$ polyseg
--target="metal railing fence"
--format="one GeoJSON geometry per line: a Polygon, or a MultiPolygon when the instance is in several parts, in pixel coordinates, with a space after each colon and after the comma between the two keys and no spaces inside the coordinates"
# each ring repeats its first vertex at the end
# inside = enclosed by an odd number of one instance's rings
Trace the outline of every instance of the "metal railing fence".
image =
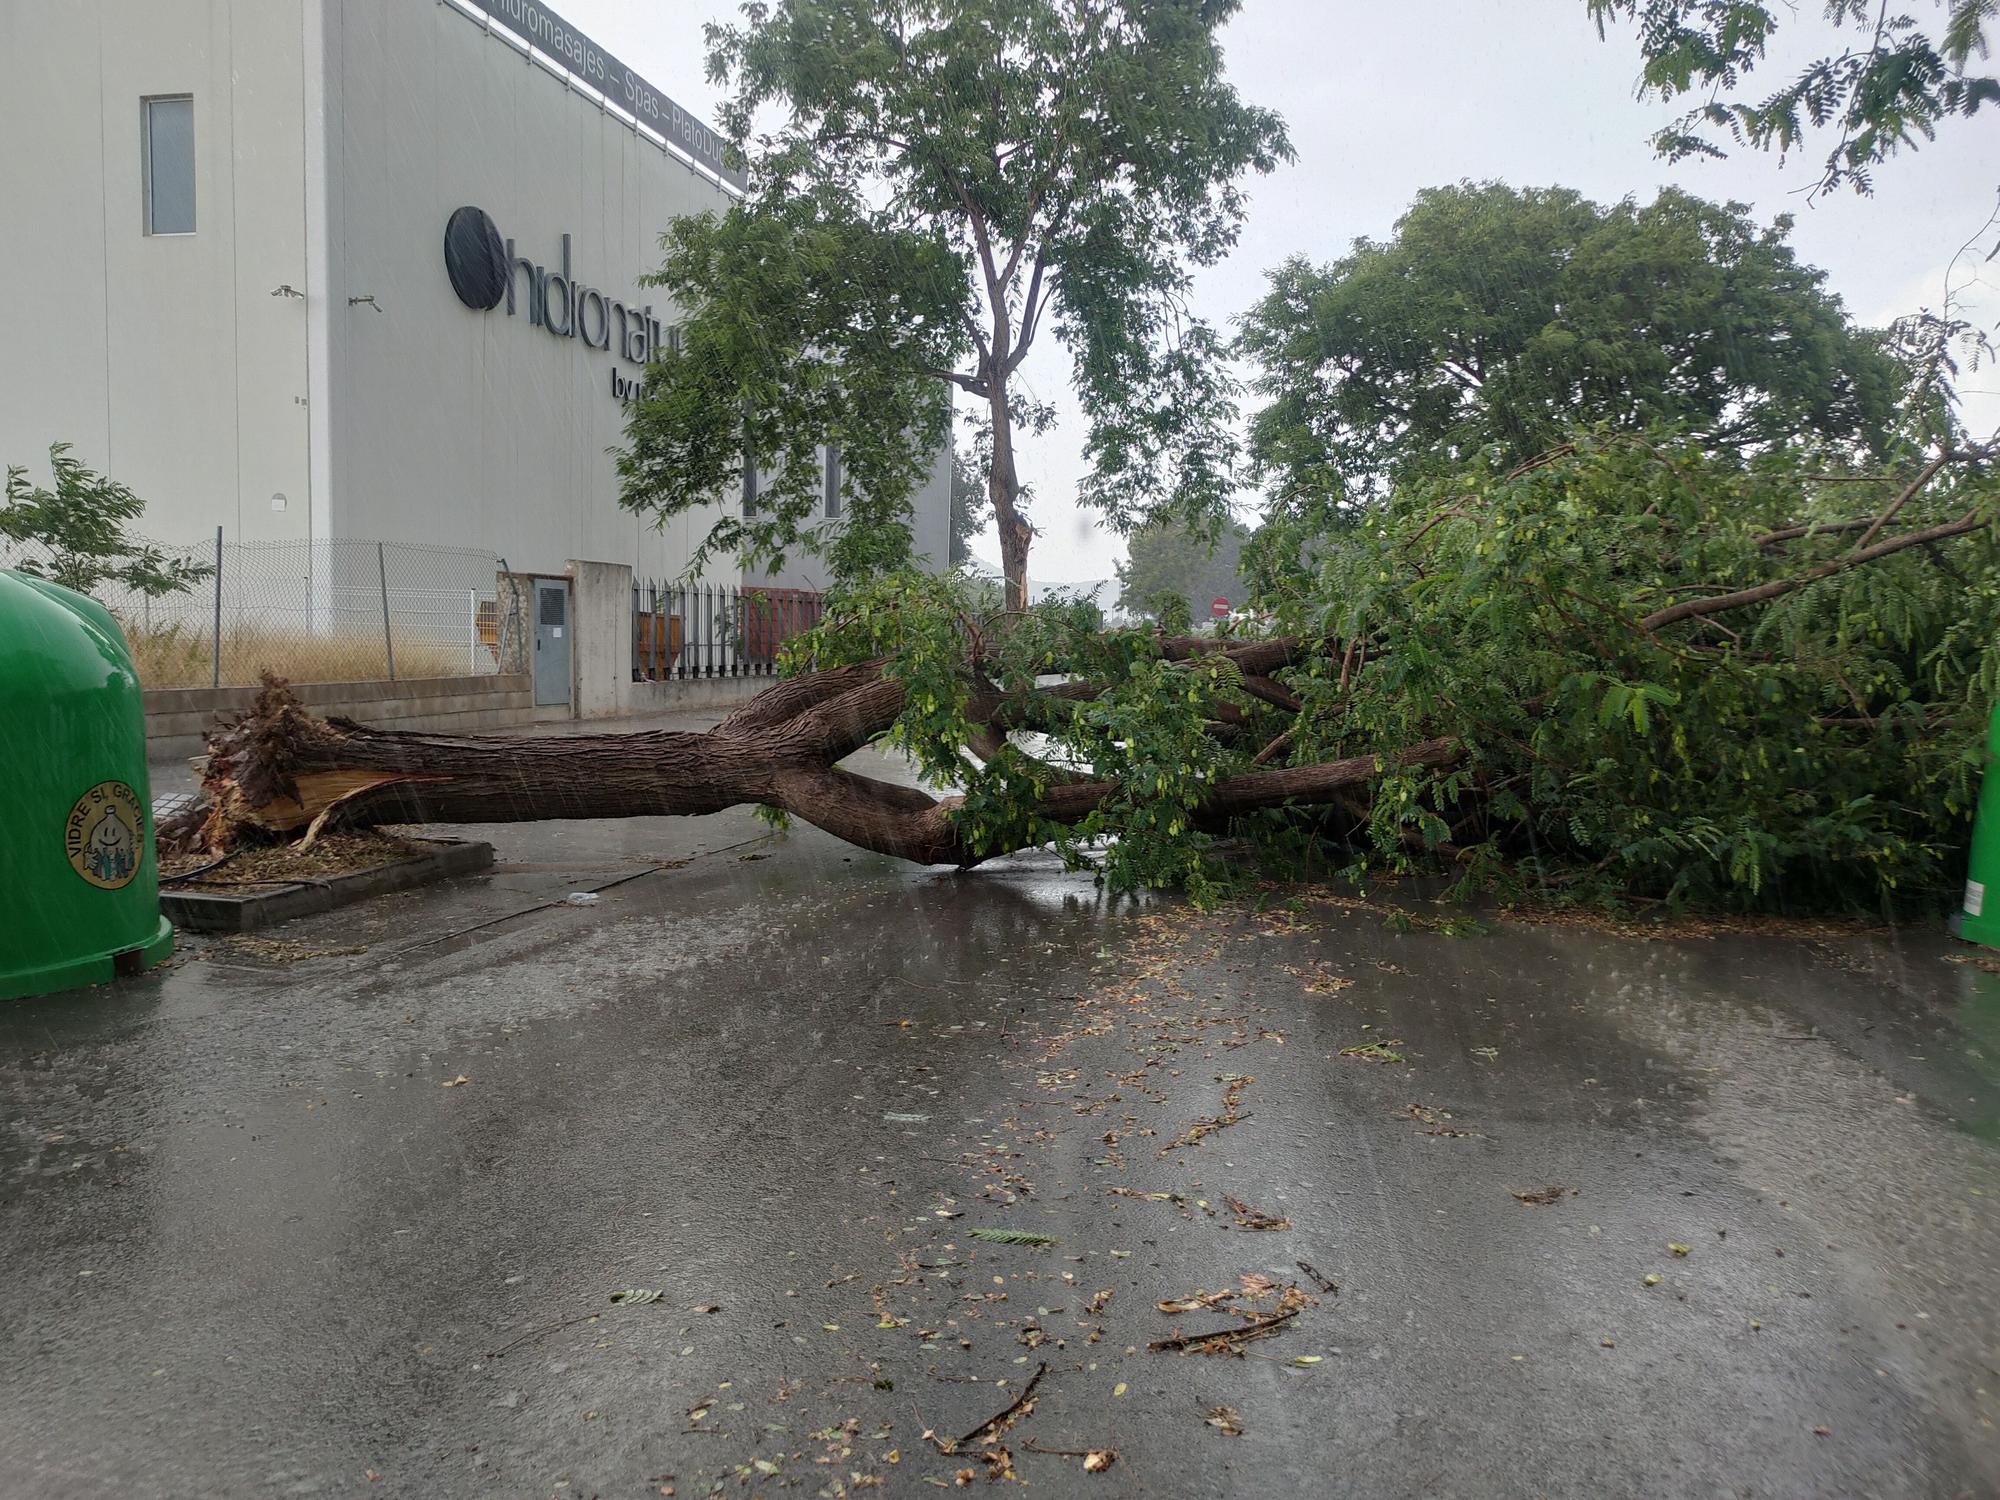
{"type": "Polygon", "coordinates": [[[778,654],[785,644],[818,623],[824,610],[820,594],[811,590],[749,586],[684,584],[635,579],[632,594],[632,673],[634,681],[664,681],[703,678],[776,675],[778,654]]]}

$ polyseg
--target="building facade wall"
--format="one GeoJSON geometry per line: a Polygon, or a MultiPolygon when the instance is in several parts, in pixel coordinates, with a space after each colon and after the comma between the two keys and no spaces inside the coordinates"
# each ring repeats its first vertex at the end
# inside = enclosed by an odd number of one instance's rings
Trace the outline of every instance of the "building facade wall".
{"type": "MultiPolygon", "coordinates": [[[[509,267],[513,309],[474,310],[455,295],[442,258],[446,219],[461,205],[482,208],[522,260],[559,272],[567,234],[572,281],[633,308],[648,306],[662,330],[675,321],[666,299],[639,286],[641,275],[659,264],[659,235],[673,215],[726,207],[724,190],[451,5],[429,0],[348,0],[327,10],[330,425],[336,535],[490,548],[519,570],[559,573],[570,558],[625,563],[646,574],[678,573],[716,512],[676,517],[662,529],[619,508],[613,451],[623,440],[624,409],[612,383],[640,378],[642,364],[531,322],[529,270],[509,267]]],[[[555,328],[575,323],[563,297],[555,328]]],[[[594,335],[602,325],[593,308],[584,325],[594,335]]]]}
{"type": "MultiPolygon", "coordinates": [[[[943,572],[949,565],[949,488],[953,454],[948,446],[934,454],[929,474],[912,496],[910,520],[913,546],[920,567],[943,572]]],[[[746,586],[791,589],[824,590],[832,583],[830,571],[824,559],[810,552],[790,553],[776,570],[744,570],[743,581],[746,586]]]]}
{"type": "Polygon", "coordinates": [[[308,520],[306,328],[301,301],[271,291],[304,287],[304,127],[301,79],[306,13],[301,0],[65,0],[62,4],[5,3],[6,81],[0,96],[0,259],[12,287],[0,366],[0,458],[45,480],[49,444],[68,441],[81,461],[128,484],[148,503],[141,529],[168,543],[198,542],[221,524],[237,540],[304,539],[308,520]],[[142,100],[171,94],[194,97],[196,226],[192,235],[147,235],[142,188],[142,100]]]}
{"type": "MultiPolygon", "coordinates": [[[[642,377],[640,362],[533,324],[527,270],[509,268],[515,310],[470,308],[454,292],[442,252],[447,218],[462,205],[481,208],[529,265],[560,271],[567,235],[570,278],[672,327],[674,308],[639,280],[660,261],[659,235],[674,215],[727,206],[725,190],[451,0],[3,0],[10,55],[0,108],[0,257],[14,287],[0,372],[0,459],[45,477],[49,443],[69,440],[83,461],[132,486],[148,506],[137,530],[165,544],[202,544],[220,525],[231,542],[352,540],[483,548],[519,571],[560,574],[572,558],[624,564],[648,579],[679,576],[719,509],[652,522],[618,508],[614,457],[625,419],[617,384],[642,377]],[[147,235],[142,213],[142,100],[181,93],[194,98],[197,229],[190,235],[147,235]]],[[[917,501],[918,548],[942,562],[946,460],[917,501]]],[[[814,588],[826,582],[823,564],[798,557],[776,583],[814,588]]]]}

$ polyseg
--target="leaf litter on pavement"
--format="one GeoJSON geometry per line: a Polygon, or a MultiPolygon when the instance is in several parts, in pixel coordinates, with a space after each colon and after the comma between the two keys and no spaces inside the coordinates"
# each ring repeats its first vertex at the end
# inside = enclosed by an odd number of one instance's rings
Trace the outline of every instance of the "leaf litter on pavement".
{"type": "MultiPolygon", "coordinates": [[[[1219,1134],[1254,1121],[1255,1057],[1309,1034],[1245,993],[1191,981],[1199,966],[1229,965],[1243,939],[1311,932],[1297,912],[1265,913],[1244,921],[1239,913],[1145,913],[1125,926],[1132,938],[1103,953],[1092,983],[1027,1004],[1010,994],[1006,1027],[990,1032],[974,1011],[954,1025],[896,1021],[885,1038],[904,1069],[895,1114],[949,1119],[932,1105],[935,1047],[949,1035],[999,1040],[998,1068],[1017,1082],[1011,1101],[955,1127],[936,1123],[906,1155],[854,1163],[855,1178],[874,1195],[854,1223],[886,1244],[880,1263],[814,1264],[800,1253],[773,1337],[799,1348],[787,1378],[756,1392],[684,1386],[688,1442],[715,1441],[698,1486],[683,1466],[680,1493],[706,1493],[711,1483],[812,1487],[839,1498],[908,1478],[951,1489],[1006,1479],[1047,1480],[1046,1464],[1094,1476],[1139,1460],[1095,1415],[1148,1396],[1126,1364],[1163,1355],[1267,1360],[1291,1379],[1314,1379],[1324,1357],[1299,1335],[1319,1322],[1339,1283],[1300,1259],[1301,1284],[1277,1273],[1299,1250],[1330,1265],[1339,1248],[1301,1242],[1291,1219],[1259,1187],[1253,1137],[1219,1134]],[[1217,1288],[1144,1287],[1143,1256],[1154,1214],[1228,1233],[1265,1233],[1279,1260],[1230,1269],[1217,1288]],[[1200,1177],[1239,1169],[1249,1173],[1227,1191],[1204,1187],[1200,1177]],[[806,1400],[846,1415],[800,1419],[806,1400]],[[1082,1213],[1101,1226],[1088,1235],[1066,1229],[1082,1213]],[[1257,1352],[1274,1339],[1292,1344],[1281,1356],[1257,1352]],[[1123,1246],[1115,1216],[1133,1220],[1123,1246]]],[[[1360,985],[1315,960],[1282,995],[1355,998],[1360,985]]],[[[1241,1399],[1183,1409],[1197,1425],[1222,1410],[1239,1434],[1241,1399]]],[[[714,1354],[682,1349],[690,1374],[714,1354]]]]}

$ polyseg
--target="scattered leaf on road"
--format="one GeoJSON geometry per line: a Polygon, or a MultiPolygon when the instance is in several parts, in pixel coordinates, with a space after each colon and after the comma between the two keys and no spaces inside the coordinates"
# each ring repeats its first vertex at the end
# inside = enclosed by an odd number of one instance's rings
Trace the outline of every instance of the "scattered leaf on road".
{"type": "Polygon", "coordinates": [[[1526,1206],[1546,1206],[1557,1202],[1567,1194],[1572,1194],[1576,1190],[1567,1188],[1560,1184],[1550,1184],[1537,1189],[1523,1190],[1510,1190],[1513,1197],[1526,1206]]]}
{"type": "Polygon", "coordinates": [[[1180,1297],[1163,1299],[1156,1302],[1156,1307],[1163,1313],[1174,1314],[1198,1311],[1204,1308],[1213,1307],[1235,1298],[1237,1293],[1227,1290],[1211,1292],[1198,1287],[1193,1292],[1180,1297]]]}
{"type": "Polygon", "coordinates": [[[1236,1437],[1243,1436],[1243,1430],[1239,1415],[1235,1409],[1226,1405],[1220,1405],[1210,1409],[1204,1420],[1206,1424],[1229,1436],[1236,1437]]]}
{"type": "Polygon", "coordinates": [[[1365,1044],[1342,1048],[1339,1055],[1384,1064],[1406,1062],[1406,1056],[1392,1049],[1403,1044],[1399,1038],[1386,1041],[1378,1040],[1365,1044]]]}
{"type": "Polygon", "coordinates": [[[1280,1216],[1275,1216],[1253,1208],[1242,1199],[1226,1194],[1225,1201],[1240,1226],[1249,1230],[1282,1230],[1290,1227],[1290,1219],[1280,1216]]]}

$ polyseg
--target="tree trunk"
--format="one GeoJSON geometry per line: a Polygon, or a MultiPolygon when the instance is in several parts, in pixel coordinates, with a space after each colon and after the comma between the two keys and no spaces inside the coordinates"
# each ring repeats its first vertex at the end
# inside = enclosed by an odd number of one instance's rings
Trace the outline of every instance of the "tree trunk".
{"type": "Polygon", "coordinates": [[[1006,380],[997,373],[990,377],[992,436],[992,457],[989,485],[999,539],[1007,611],[1023,612],[1029,607],[1028,560],[1033,529],[1018,512],[1019,483],[1015,460],[1010,405],[1006,380]]]}
{"type": "MultiPolygon", "coordinates": [[[[778,684],[704,733],[661,731],[544,738],[461,737],[381,730],[308,714],[278,679],[268,678],[252,713],[212,734],[201,802],[158,830],[163,852],[220,854],[246,842],[315,834],[322,828],[411,823],[477,823],[655,815],[702,815],[745,804],[776,807],[858,847],[924,864],[970,866],[1011,848],[968,847],[950,815],[960,800],[858,774],[837,764],[889,728],[903,708],[903,687],[866,665],[814,673],[778,684]]],[[[1217,783],[1196,810],[1197,824],[1221,832],[1237,814],[1293,803],[1322,804],[1380,775],[1385,762],[1439,766],[1457,757],[1453,742],[1431,741],[1391,754],[1248,773],[1217,783]]],[[[1122,790],[1116,781],[1053,775],[1038,810],[1049,821],[1073,827],[1122,790]]],[[[1031,713],[1035,704],[980,683],[978,705],[997,737],[1031,713]]],[[[1263,642],[1227,651],[1247,673],[1268,671],[1293,653],[1294,642],[1263,642]]],[[[1166,640],[1161,649],[1170,659],[1216,648],[1212,644],[1166,640]]],[[[1071,683],[1041,697],[1090,697],[1096,689],[1071,683]]]]}

